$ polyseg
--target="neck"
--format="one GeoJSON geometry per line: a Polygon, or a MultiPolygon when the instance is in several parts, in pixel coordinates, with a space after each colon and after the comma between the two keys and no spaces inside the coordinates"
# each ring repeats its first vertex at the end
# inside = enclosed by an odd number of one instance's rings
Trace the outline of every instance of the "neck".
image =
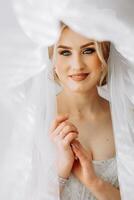
{"type": "Polygon", "coordinates": [[[88,92],[84,93],[76,93],[64,90],[60,93],[59,98],[59,102],[61,113],[69,113],[71,117],[72,116],[76,118],[82,119],[86,117],[87,118],[94,119],[99,115],[97,114],[102,113],[103,109],[103,105],[105,100],[101,97],[99,95],[96,86],[95,88],[91,88],[93,89],[88,92]],[[64,103],[61,103],[62,102],[64,103]]]}

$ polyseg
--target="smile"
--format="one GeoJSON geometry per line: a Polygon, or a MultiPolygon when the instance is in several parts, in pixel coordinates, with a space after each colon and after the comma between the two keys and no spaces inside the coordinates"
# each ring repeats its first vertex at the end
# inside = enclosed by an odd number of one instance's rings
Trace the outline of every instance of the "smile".
{"type": "Polygon", "coordinates": [[[77,74],[68,76],[73,80],[76,81],[81,81],[86,79],[89,74],[90,73],[82,73],[80,74],[81,73],[77,74]]]}

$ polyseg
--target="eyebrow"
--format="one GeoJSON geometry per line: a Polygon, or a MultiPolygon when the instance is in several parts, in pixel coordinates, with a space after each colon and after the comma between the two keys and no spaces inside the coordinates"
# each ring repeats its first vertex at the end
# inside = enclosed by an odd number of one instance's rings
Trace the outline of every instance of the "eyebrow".
{"type": "MultiPolygon", "coordinates": [[[[90,42],[88,43],[81,46],[80,45],[80,49],[81,49],[88,46],[94,45],[94,42],[90,42]]],[[[57,48],[72,49],[71,47],[62,45],[59,45],[57,48]]]]}

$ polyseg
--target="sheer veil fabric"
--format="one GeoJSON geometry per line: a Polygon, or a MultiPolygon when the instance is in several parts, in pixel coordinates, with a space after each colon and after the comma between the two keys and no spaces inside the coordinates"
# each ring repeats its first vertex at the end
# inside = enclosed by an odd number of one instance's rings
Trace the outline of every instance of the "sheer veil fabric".
{"type": "Polygon", "coordinates": [[[134,13],[133,14],[134,2],[131,0],[117,0],[107,1],[105,0],[95,1],[85,0],[66,0],[62,1],[58,0],[53,1],[41,0],[12,0],[6,8],[5,3],[1,3],[1,18],[5,19],[5,25],[1,19],[0,24],[2,30],[0,40],[0,97],[0,138],[0,199],[7,200],[59,200],[59,187],[55,164],[56,155],[55,150],[49,138],[49,129],[51,121],[55,118],[57,112],[56,97],[57,93],[62,89],[54,81],[52,66],[50,59],[49,61],[47,46],[54,44],[58,39],[60,32],[60,21],[62,21],[74,30],[90,38],[94,38],[97,40],[107,40],[111,41],[110,56],[108,62],[108,82],[105,88],[98,88],[100,93],[108,98],[110,102],[116,147],[118,173],[121,195],[123,200],[133,200],[134,177],[133,173],[134,169],[134,74],[134,13]],[[6,10],[10,10],[9,15],[6,17],[6,10]]]}

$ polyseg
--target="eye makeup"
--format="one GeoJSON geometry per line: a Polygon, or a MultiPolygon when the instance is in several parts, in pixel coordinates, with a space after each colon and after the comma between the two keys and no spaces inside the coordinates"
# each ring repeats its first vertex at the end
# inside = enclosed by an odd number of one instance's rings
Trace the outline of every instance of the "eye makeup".
{"type": "MultiPolygon", "coordinates": [[[[95,48],[89,48],[91,47],[85,49],[81,52],[84,54],[89,54],[87,55],[94,53],[96,51],[95,48]]],[[[67,50],[64,50],[57,52],[61,55],[65,56],[69,56],[73,53],[71,51],[67,50]]]]}

